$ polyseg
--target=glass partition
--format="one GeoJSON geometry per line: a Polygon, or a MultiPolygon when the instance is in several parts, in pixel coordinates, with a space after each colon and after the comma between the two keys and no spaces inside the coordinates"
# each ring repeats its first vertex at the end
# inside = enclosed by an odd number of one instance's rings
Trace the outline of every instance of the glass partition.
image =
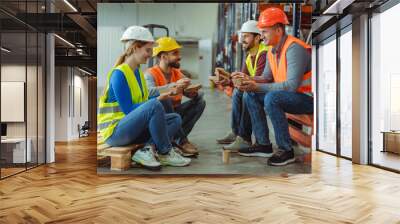
{"type": "Polygon", "coordinates": [[[340,37],[340,154],[345,157],[352,158],[352,31],[350,26],[349,28],[351,29],[344,33],[340,37]]]}
{"type": "Polygon", "coordinates": [[[319,46],[318,51],[318,131],[318,149],[327,152],[336,154],[337,143],[336,138],[337,129],[336,120],[336,99],[337,95],[336,86],[336,38],[334,36],[327,41],[319,46]]]}
{"type": "Polygon", "coordinates": [[[400,65],[398,61],[398,52],[400,52],[400,46],[396,37],[398,33],[397,29],[393,29],[400,20],[400,6],[399,4],[382,13],[374,15],[371,19],[371,63],[371,109],[370,113],[372,123],[371,128],[372,152],[371,159],[372,164],[400,171],[400,102],[399,98],[400,92],[400,65]]]}
{"type": "Polygon", "coordinates": [[[17,20],[15,17],[23,17],[27,13],[44,13],[43,9],[44,1],[19,1],[17,5],[16,2],[7,1],[0,3],[0,7],[4,6],[13,7],[15,10],[15,16],[0,11],[0,44],[1,48],[0,67],[1,96],[0,100],[1,122],[0,167],[0,179],[27,170],[45,162],[45,62],[46,58],[45,45],[46,45],[45,34],[23,22],[17,20]]]}

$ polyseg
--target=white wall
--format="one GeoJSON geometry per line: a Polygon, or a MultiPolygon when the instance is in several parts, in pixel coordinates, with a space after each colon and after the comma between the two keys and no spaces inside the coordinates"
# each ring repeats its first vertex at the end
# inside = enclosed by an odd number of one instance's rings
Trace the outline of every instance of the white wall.
{"type": "Polygon", "coordinates": [[[56,126],[55,141],[67,141],[79,138],[78,137],[78,130],[77,128],[78,124],[83,125],[88,119],[88,78],[81,72],[75,68],[67,67],[56,67],[56,80],[55,87],[56,85],[55,98],[55,114],[56,126]],[[78,110],[81,105],[82,113],[78,110]]]}
{"type": "MultiPolygon", "coordinates": [[[[37,154],[38,153],[39,163],[44,163],[44,146],[45,142],[44,135],[45,134],[44,127],[45,123],[44,112],[44,94],[45,92],[43,87],[44,83],[44,75],[40,66],[36,66],[21,64],[3,64],[1,67],[1,81],[20,82],[24,82],[26,86],[26,106],[22,106],[23,114],[26,110],[27,119],[22,122],[7,122],[7,137],[13,138],[15,137],[19,138],[27,136],[30,140],[31,148],[32,161],[36,162],[37,154]]],[[[10,108],[1,108],[2,112],[13,113],[10,108]]],[[[3,95],[2,97],[8,97],[3,95]]]]}
{"type": "Polygon", "coordinates": [[[83,74],[78,71],[78,74],[76,74],[77,70],[75,70],[74,82],[75,90],[73,98],[74,96],[74,104],[75,104],[74,108],[75,112],[73,113],[72,126],[71,124],[72,130],[70,133],[71,138],[77,138],[79,133],[78,132],[77,126],[78,124],[83,125],[85,121],[88,121],[88,77],[86,76],[82,76],[83,74]],[[78,97],[77,89],[78,91],[80,88],[80,100],[78,97]],[[79,105],[81,108],[81,114],[79,110],[79,109],[79,105]],[[81,101],[80,103],[77,101],[81,101]]]}
{"type": "MultiPolygon", "coordinates": [[[[25,82],[26,84],[25,74],[26,76],[26,69],[28,70],[28,74],[31,69],[33,68],[31,66],[25,67],[25,63],[24,65],[14,64],[11,64],[7,65],[2,65],[1,68],[1,80],[4,81],[12,81],[25,82]]],[[[7,137],[25,137],[25,133],[26,123],[24,122],[9,122],[11,123],[7,123],[7,137]]],[[[7,108],[1,108],[1,110],[7,110],[7,108]]]]}
{"type": "MultiPolygon", "coordinates": [[[[178,39],[183,38],[212,39],[215,43],[217,35],[217,21],[218,3],[203,4],[185,3],[156,4],[152,3],[148,4],[144,3],[98,3],[98,9],[98,35],[97,47],[98,51],[97,57],[98,65],[98,94],[100,94],[105,84],[106,75],[116,60],[123,50],[123,46],[119,40],[124,30],[128,27],[132,25],[158,24],[168,26],[171,36],[178,39]]],[[[198,64],[199,59],[198,54],[194,49],[189,47],[186,49],[182,49],[182,56],[183,58],[181,62],[182,68],[191,72],[194,76],[198,76],[199,67],[198,64]]],[[[156,32],[155,37],[165,35],[164,32],[156,32]]]]}
{"type": "MultiPolygon", "coordinates": [[[[12,81],[23,82],[27,83],[25,78],[27,70],[28,78],[28,84],[30,88],[27,87],[27,113],[28,137],[36,128],[37,115],[36,112],[37,103],[36,92],[36,82],[30,75],[34,74],[36,78],[36,66],[29,66],[14,64],[10,64],[6,65],[1,65],[1,81],[12,81]]],[[[7,129],[7,135],[10,137],[25,137],[25,130],[26,122],[8,122],[7,129]]],[[[6,110],[9,108],[1,108],[1,110],[6,110]]],[[[35,136],[36,138],[36,131],[35,136]]]]}
{"type": "Polygon", "coordinates": [[[56,126],[55,131],[55,141],[65,141],[68,139],[67,136],[68,131],[67,128],[67,117],[69,116],[68,111],[68,106],[69,108],[68,102],[69,98],[68,93],[69,80],[68,71],[68,67],[55,67],[55,87],[56,85],[55,92],[55,122],[56,126]]]}

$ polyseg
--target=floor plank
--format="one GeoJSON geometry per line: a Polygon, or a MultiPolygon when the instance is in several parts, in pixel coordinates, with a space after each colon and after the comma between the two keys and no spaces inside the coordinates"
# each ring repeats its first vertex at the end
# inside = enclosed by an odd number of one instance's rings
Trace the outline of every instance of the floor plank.
{"type": "Polygon", "coordinates": [[[242,176],[229,177],[197,176],[170,177],[160,176],[97,176],[96,171],[96,140],[94,136],[65,144],[56,144],[56,163],[40,167],[0,181],[0,223],[165,223],[400,223],[400,175],[369,166],[353,165],[351,162],[318,152],[313,152],[312,174],[299,174],[286,177],[277,175],[266,177],[242,176]]]}

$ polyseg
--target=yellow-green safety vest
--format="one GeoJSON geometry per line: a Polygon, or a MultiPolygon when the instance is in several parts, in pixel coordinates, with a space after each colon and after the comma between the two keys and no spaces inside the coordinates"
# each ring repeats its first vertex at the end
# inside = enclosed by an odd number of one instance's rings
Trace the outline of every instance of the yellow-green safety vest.
{"type": "Polygon", "coordinates": [[[266,46],[264,43],[260,43],[259,45],[258,52],[257,52],[254,64],[254,66],[253,66],[251,58],[251,56],[249,53],[246,59],[246,65],[249,73],[251,77],[254,77],[256,73],[257,69],[258,59],[262,52],[266,52],[268,51],[270,47],[266,46]]]}
{"type": "Polygon", "coordinates": [[[109,72],[107,76],[107,80],[105,88],[103,95],[99,98],[99,106],[97,118],[98,128],[100,132],[101,138],[100,142],[106,141],[112,134],[119,121],[125,116],[124,112],[121,109],[117,101],[113,102],[107,102],[109,87],[110,79],[112,74],[115,69],[120,70],[124,75],[129,87],[131,94],[132,103],[139,103],[147,101],[149,94],[147,85],[143,74],[140,68],[139,69],[140,77],[143,90],[143,96],[138,82],[134,73],[128,64],[124,63],[114,68],[109,72]]]}

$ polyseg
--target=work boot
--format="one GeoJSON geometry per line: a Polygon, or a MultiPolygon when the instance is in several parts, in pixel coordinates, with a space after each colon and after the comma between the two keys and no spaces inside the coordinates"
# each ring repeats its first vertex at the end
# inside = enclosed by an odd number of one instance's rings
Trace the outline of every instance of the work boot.
{"type": "Polygon", "coordinates": [[[240,149],[242,149],[249,148],[251,145],[251,143],[243,139],[242,137],[238,136],[237,136],[235,140],[230,144],[226,146],[223,146],[223,149],[226,150],[230,150],[232,152],[236,152],[240,149]]]}
{"type": "Polygon", "coordinates": [[[148,146],[143,147],[145,148],[138,149],[132,157],[132,161],[142,166],[147,169],[152,170],[160,170],[161,168],[161,164],[159,163],[155,157],[152,147],[150,145],[148,146]]]}
{"type": "Polygon", "coordinates": [[[235,141],[236,137],[236,135],[231,131],[230,131],[222,138],[220,138],[216,140],[218,144],[230,144],[235,141]]]}
{"type": "Polygon", "coordinates": [[[158,157],[161,164],[161,165],[166,166],[170,166],[181,167],[186,166],[190,164],[191,160],[190,158],[186,158],[182,156],[178,152],[179,149],[172,147],[168,154],[164,155],[159,154],[158,157]]]}
{"type": "Polygon", "coordinates": [[[188,157],[198,155],[199,153],[196,146],[187,140],[184,140],[182,144],[178,145],[178,146],[180,150],[183,154],[182,155],[186,157],[186,156],[188,157]]]}

